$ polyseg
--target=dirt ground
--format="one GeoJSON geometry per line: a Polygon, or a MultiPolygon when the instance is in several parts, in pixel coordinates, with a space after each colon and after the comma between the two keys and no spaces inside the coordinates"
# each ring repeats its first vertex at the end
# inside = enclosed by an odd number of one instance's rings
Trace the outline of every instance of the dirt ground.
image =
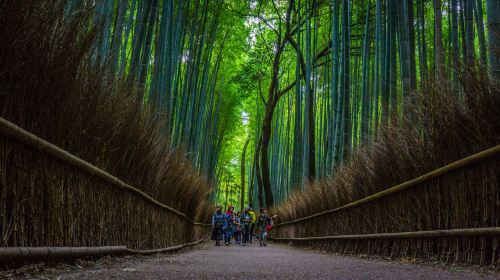
{"type": "Polygon", "coordinates": [[[255,243],[249,246],[243,246],[235,244],[228,246],[215,247],[211,242],[206,242],[193,249],[169,255],[164,254],[144,257],[131,256],[115,258],[104,258],[94,261],[78,261],[71,265],[65,264],[49,267],[39,265],[25,267],[19,270],[0,273],[0,278],[15,279],[413,279],[438,279],[442,280],[453,279],[500,279],[500,273],[495,271],[452,267],[442,267],[435,265],[398,262],[394,261],[370,260],[347,256],[325,254],[309,250],[302,250],[284,245],[270,243],[268,247],[260,247],[255,243]]]}

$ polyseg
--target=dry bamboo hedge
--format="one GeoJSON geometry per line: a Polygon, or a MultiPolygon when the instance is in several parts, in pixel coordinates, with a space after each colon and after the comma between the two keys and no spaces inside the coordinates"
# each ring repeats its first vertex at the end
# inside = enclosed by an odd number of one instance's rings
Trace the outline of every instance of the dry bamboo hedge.
{"type": "Polygon", "coordinates": [[[206,228],[193,225],[190,220],[208,221],[208,195],[212,183],[196,171],[182,149],[172,145],[164,127],[168,120],[154,108],[144,107],[135,96],[143,89],[133,86],[133,81],[111,75],[105,66],[95,65],[92,59],[95,55],[95,39],[99,31],[93,22],[91,10],[85,10],[70,19],[64,17],[64,1],[50,0],[33,3],[29,1],[7,1],[0,13],[0,115],[4,118],[103,170],[139,190],[133,191],[123,185],[119,188],[113,187],[113,181],[105,179],[68,163],[0,133],[0,247],[13,247],[68,246],[73,247],[124,246],[132,250],[168,248],[198,240],[207,232],[206,228]],[[161,203],[184,214],[179,215],[167,210],[161,203]]]}
{"type": "MultiPolygon", "coordinates": [[[[416,232],[437,230],[498,227],[500,223],[500,159],[498,155],[485,161],[441,176],[414,188],[405,190],[358,206],[326,215],[317,216],[296,222],[282,225],[275,228],[272,235],[277,238],[302,238],[328,236],[358,235],[382,233],[416,232]],[[474,178],[481,178],[481,184],[474,178]]],[[[392,257],[407,257],[433,259],[449,262],[477,263],[483,265],[498,265],[500,261],[500,235],[496,233],[477,236],[423,237],[417,236],[374,238],[332,238],[324,240],[283,240],[299,246],[309,246],[344,253],[381,255],[392,257]]]]}
{"type": "Polygon", "coordinates": [[[192,224],[190,220],[166,210],[141,197],[112,186],[102,179],[91,176],[86,172],[44,154],[34,149],[2,135],[0,139],[0,183],[1,202],[0,207],[2,247],[33,246],[125,246],[132,249],[150,249],[170,247],[198,240],[207,232],[206,227],[192,224]]]}
{"type": "Polygon", "coordinates": [[[481,162],[442,175],[413,188],[382,197],[354,207],[343,208],[333,213],[303,218],[278,225],[273,232],[273,237],[301,246],[309,246],[346,253],[363,254],[375,254],[393,257],[436,258],[442,261],[499,265],[500,261],[499,233],[470,236],[456,236],[446,237],[409,235],[404,237],[368,238],[324,238],[305,240],[300,240],[302,238],[328,236],[363,235],[379,233],[415,232],[452,229],[498,227],[500,223],[500,158],[498,154],[481,162]],[[291,237],[299,238],[299,240],[286,240],[291,237]]]}
{"type": "Polygon", "coordinates": [[[500,85],[481,68],[461,72],[459,99],[456,92],[451,92],[448,84],[431,83],[422,85],[422,91],[404,107],[412,113],[410,118],[396,121],[384,127],[375,141],[358,149],[347,162],[334,171],[334,176],[308,184],[304,192],[297,192],[281,205],[271,210],[278,214],[283,224],[274,229],[272,235],[278,238],[303,238],[327,236],[332,238],[310,240],[296,239],[280,239],[298,246],[308,246],[341,253],[377,255],[396,258],[400,257],[417,258],[448,263],[463,263],[499,266],[500,262],[499,233],[478,235],[448,235],[436,236],[405,233],[431,231],[442,231],[485,228],[485,232],[500,228],[500,157],[498,153],[488,158],[445,173],[426,181],[420,181],[413,187],[385,196],[376,195],[388,192],[387,188],[407,182],[453,162],[493,147],[497,150],[500,143],[500,85]],[[365,237],[366,235],[392,233],[384,238],[365,237]],[[354,200],[367,202],[352,207],[354,200]],[[364,198],[374,196],[375,200],[364,198]],[[351,238],[360,235],[364,238],[351,238]]]}

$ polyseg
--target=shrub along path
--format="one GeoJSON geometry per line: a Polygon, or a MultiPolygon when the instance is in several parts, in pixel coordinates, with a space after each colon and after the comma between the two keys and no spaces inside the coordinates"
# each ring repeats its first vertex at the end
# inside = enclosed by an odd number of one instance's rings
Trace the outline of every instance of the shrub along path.
{"type": "Polygon", "coordinates": [[[134,257],[120,258],[110,261],[98,261],[89,267],[83,268],[73,267],[65,271],[56,269],[36,276],[41,278],[74,279],[413,279],[499,279],[500,275],[490,271],[483,273],[450,267],[442,268],[434,266],[376,260],[366,260],[353,257],[323,254],[317,252],[299,249],[277,244],[271,244],[267,247],[260,247],[256,244],[245,247],[238,245],[216,247],[207,241],[196,249],[172,255],[161,255],[138,258],[134,257]]]}

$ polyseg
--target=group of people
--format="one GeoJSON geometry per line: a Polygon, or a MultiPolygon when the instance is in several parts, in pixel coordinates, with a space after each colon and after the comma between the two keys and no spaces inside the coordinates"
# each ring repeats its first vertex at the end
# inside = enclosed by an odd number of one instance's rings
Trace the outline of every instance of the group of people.
{"type": "Polygon", "coordinates": [[[217,206],[216,212],[212,215],[212,240],[214,240],[216,246],[220,246],[223,239],[226,246],[231,245],[231,240],[234,238],[235,243],[245,246],[250,242],[251,244],[256,232],[257,234],[260,246],[267,246],[267,232],[272,228],[272,218],[267,215],[266,209],[261,209],[259,216],[257,216],[250,205],[241,212],[234,212],[234,207],[229,205],[226,212],[223,212],[222,206],[217,206]]]}

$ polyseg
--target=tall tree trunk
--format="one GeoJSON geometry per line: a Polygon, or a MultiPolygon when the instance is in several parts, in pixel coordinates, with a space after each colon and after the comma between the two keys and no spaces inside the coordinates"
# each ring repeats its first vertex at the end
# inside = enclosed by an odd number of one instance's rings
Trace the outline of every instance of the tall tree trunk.
{"type": "MultiPolygon", "coordinates": [[[[120,53],[120,48],[126,19],[126,15],[128,8],[128,0],[119,0],[117,7],[116,18],[111,44],[110,70],[114,75],[117,71],[117,66],[118,60],[120,53]]],[[[134,11],[130,11],[131,13],[134,11]]]]}
{"type": "MultiPolygon", "coordinates": [[[[152,7],[149,16],[149,21],[148,19],[146,38],[141,57],[141,65],[138,77],[138,81],[142,88],[146,88],[146,80],[148,72],[148,68],[151,57],[151,52],[153,40],[153,31],[154,31],[157,19],[158,11],[159,0],[152,0],[152,7]]],[[[141,100],[144,98],[142,97],[139,99],[141,100]]]]}
{"type": "MultiPolygon", "coordinates": [[[[298,54],[301,52],[300,43],[301,42],[300,29],[297,33],[297,43],[298,41],[296,52],[297,53],[296,60],[296,64],[295,75],[296,79],[295,92],[294,129],[293,157],[292,168],[293,169],[292,176],[292,187],[302,186],[303,162],[302,164],[303,152],[302,125],[302,100],[301,81],[301,77],[300,60],[298,54]]],[[[297,19],[299,23],[301,20],[301,12],[300,5],[301,1],[299,0],[297,6],[297,19]]]]}
{"type": "Polygon", "coordinates": [[[424,80],[428,73],[427,58],[427,47],[426,38],[425,21],[424,4],[424,0],[417,0],[417,9],[419,28],[420,37],[418,42],[419,44],[419,57],[420,79],[424,80]]]}
{"type": "Polygon", "coordinates": [[[260,160],[261,164],[260,168],[262,177],[262,185],[265,195],[266,207],[271,207],[274,203],[269,168],[269,158],[268,154],[270,138],[271,136],[272,120],[275,108],[282,94],[278,89],[281,56],[287,44],[291,38],[290,29],[291,14],[294,4],[294,0],[289,0],[286,15],[286,33],[283,39],[278,35],[277,46],[273,61],[271,79],[265,111],[262,126],[262,145],[260,151],[260,160]]]}
{"type": "MultiPolygon", "coordinates": [[[[253,160],[252,163],[252,167],[251,171],[249,175],[249,181],[248,200],[248,205],[252,205],[253,201],[254,187],[254,182],[256,175],[255,176],[256,169],[256,165],[257,161],[253,160]]],[[[243,211],[243,207],[241,210],[243,211]]]]}
{"type": "Polygon", "coordinates": [[[376,5],[376,56],[375,69],[374,73],[375,77],[374,81],[375,83],[374,104],[373,106],[375,110],[374,115],[373,133],[373,137],[376,138],[378,134],[378,130],[380,119],[379,113],[380,101],[380,94],[382,86],[383,80],[383,71],[382,66],[385,59],[384,58],[385,52],[383,40],[384,39],[383,28],[382,2],[383,0],[377,0],[376,5]]]}
{"type": "Polygon", "coordinates": [[[385,52],[383,64],[383,72],[382,95],[382,121],[384,124],[388,123],[389,116],[389,108],[391,92],[392,82],[392,63],[393,59],[392,58],[395,54],[392,46],[392,42],[394,39],[395,30],[393,25],[394,19],[393,20],[394,15],[393,11],[395,6],[393,0],[386,0],[386,21],[385,44],[385,52]]]}
{"type": "MultiPolygon", "coordinates": [[[[268,152],[272,126],[272,121],[274,110],[277,105],[272,103],[272,100],[268,100],[268,105],[265,112],[262,128],[262,141],[260,157],[260,165],[262,180],[262,186],[265,193],[265,207],[270,207],[274,204],[269,167],[269,159],[268,152]]],[[[278,68],[272,71],[275,72],[277,79],[278,68]]],[[[275,67],[279,67],[277,62],[275,67]]],[[[279,56],[276,60],[279,61],[279,56]]],[[[260,191],[258,195],[261,195],[260,191]]],[[[270,95],[273,93],[269,93],[270,95]]]]}
{"type": "Polygon", "coordinates": [[[339,37],[339,4],[337,0],[333,0],[332,3],[333,16],[332,23],[332,61],[331,94],[331,107],[330,111],[331,125],[330,139],[331,147],[329,150],[329,161],[328,165],[329,171],[331,174],[335,164],[339,162],[338,151],[338,146],[340,142],[338,138],[340,134],[338,132],[340,128],[340,113],[339,106],[340,94],[338,86],[339,68],[339,50],[340,46],[339,37]]]}
{"type": "Polygon", "coordinates": [[[445,55],[442,43],[442,15],[441,0],[434,0],[434,18],[435,20],[434,25],[434,29],[435,35],[434,33],[435,53],[435,60],[436,78],[439,80],[444,80],[446,74],[445,69],[445,55]]]}
{"type": "Polygon", "coordinates": [[[247,137],[247,139],[245,142],[243,149],[240,166],[241,166],[241,181],[240,200],[240,209],[244,209],[245,195],[245,178],[246,180],[245,173],[245,159],[246,151],[250,141],[250,137],[247,137]]]}
{"type": "Polygon", "coordinates": [[[465,20],[464,3],[465,0],[459,0],[461,9],[460,8],[459,18],[461,38],[462,52],[462,61],[464,62],[466,61],[467,53],[466,33],[465,20]]]}
{"type": "Polygon", "coordinates": [[[467,65],[473,65],[474,63],[475,58],[474,35],[473,12],[473,1],[475,0],[465,0],[465,5],[464,9],[465,17],[465,21],[466,43],[467,47],[466,56],[466,60],[465,60],[467,65]]]}
{"type": "Polygon", "coordinates": [[[368,117],[369,117],[369,73],[370,51],[370,17],[371,5],[370,0],[368,0],[366,12],[365,27],[363,46],[362,77],[362,114],[361,133],[361,137],[364,142],[368,134],[369,121],[368,117]]]}
{"type": "Polygon", "coordinates": [[[343,15],[342,19],[343,23],[343,42],[342,63],[341,82],[344,100],[343,117],[344,128],[343,133],[343,147],[342,160],[350,156],[352,145],[352,138],[351,140],[352,133],[351,106],[350,102],[351,98],[350,85],[350,31],[351,27],[350,20],[350,0],[343,0],[343,15]]]}
{"type": "MultiPolygon", "coordinates": [[[[311,85],[311,79],[312,75],[311,70],[311,24],[309,16],[306,20],[306,42],[305,40],[306,48],[305,75],[305,94],[304,131],[304,141],[303,164],[303,177],[308,179],[310,181],[314,180],[315,172],[315,137],[314,114],[314,85],[311,85]]],[[[314,12],[306,0],[307,13],[313,13],[314,12]]]]}
{"type": "Polygon", "coordinates": [[[487,9],[486,7],[487,14],[488,36],[488,41],[489,63],[490,67],[494,75],[498,78],[500,78],[500,1],[496,0],[487,0],[487,9]]]}
{"type": "Polygon", "coordinates": [[[127,52],[127,48],[129,44],[129,39],[132,28],[134,21],[134,16],[136,12],[136,8],[137,0],[132,0],[132,2],[129,14],[126,25],[124,37],[124,41],[121,46],[120,57],[120,64],[119,71],[118,75],[121,77],[124,76],[125,71],[127,64],[127,58],[126,60],[127,52]]]}
{"type": "Polygon", "coordinates": [[[409,34],[408,21],[407,0],[397,0],[398,27],[399,43],[400,65],[402,88],[402,93],[405,98],[410,90],[411,81],[410,80],[410,53],[409,34]]]}
{"type": "Polygon", "coordinates": [[[417,87],[416,68],[415,34],[414,19],[414,7],[413,0],[407,0],[407,19],[409,42],[409,67],[410,83],[409,87],[410,91],[414,91],[417,87]]]}
{"type": "Polygon", "coordinates": [[[457,84],[456,83],[458,79],[458,74],[456,70],[460,63],[459,37],[458,26],[458,0],[451,0],[451,44],[452,70],[451,68],[452,74],[452,78],[453,84],[457,84]]]}
{"type": "Polygon", "coordinates": [[[391,113],[396,111],[398,107],[398,74],[397,55],[398,51],[397,40],[397,4],[396,4],[398,0],[393,0],[393,6],[391,11],[393,15],[392,15],[391,19],[392,19],[391,23],[392,29],[391,41],[390,41],[392,53],[390,59],[390,69],[389,67],[390,75],[390,107],[391,117],[396,116],[391,113]]]}
{"type": "MultiPolygon", "coordinates": [[[[144,42],[146,41],[147,29],[147,25],[151,8],[153,4],[151,0],[143,2],[139,1],[139,5],[137,13],[137,20],[135,24],[134,34],[133,39],[132,46],[132,50],[130,62],[130,66],[128,76],[130,80],[134,80],[138,78],[139,73],[141,65],[141,53],[143,49],[144,42]]],[[[142,100],[142,95],[138,97],[142,100]]]]}
{"type": "Polygon", "coordinates": [[[482,0],[474,0],[474,16],[476,20],[476,24],[478,33],[478,38],[480,50],[480,60],[485,66],[487,62],[486,49],[486,44],[484,28],[483,13],[483,7],[482,0]]]}
{"type": "Polygon", "coordinates": [[[224,209],[227,209],[228,203],[229,186],[230,185],[229,181],[229,179],[227,182],[226,180],[225,196],[225,202],[224,209]]]}

